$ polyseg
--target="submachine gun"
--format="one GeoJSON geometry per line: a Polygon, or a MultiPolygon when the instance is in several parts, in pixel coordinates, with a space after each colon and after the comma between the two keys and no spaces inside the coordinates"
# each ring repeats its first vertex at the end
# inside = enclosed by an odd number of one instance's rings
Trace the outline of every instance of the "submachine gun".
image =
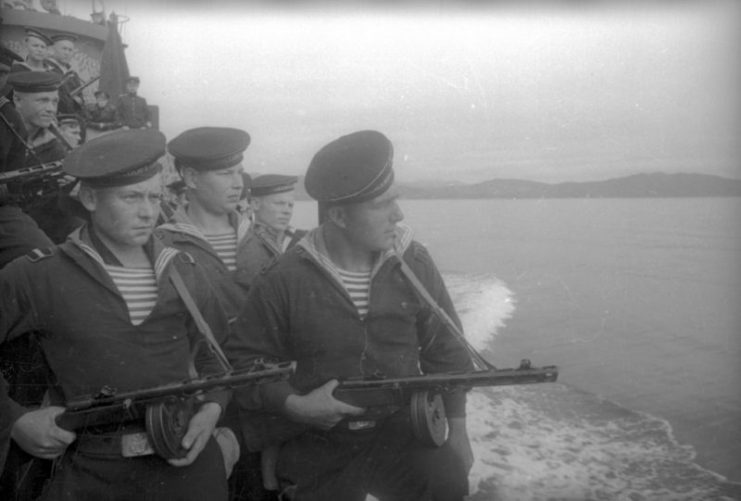
{"type": "MultiPolygon", "coordinates": [[[[363,415],[346,418],[337,426],[344,426],[351,431],[375,427],[377,421],[398,412],[408,411],[413,434],[423,444],[434,447],[442,446],[447,437],[447,421],[442,396],[446,392],[469,388],[556,382],[560,370],[554,365],[534,367],[529,360],[523,359],[517,368],[498,369],[483,358],[465,338],[462,331],[447,313],[441,308],[402,258],[398,256],[402,272],[421,298],[455,338],[466,348],[476,370],[468,372],[438,373],[391,378],[380,376],[365,378],[354,378],[340,379],[333,392],[333,397],[346,403],[366,409],[363,415]]],[[[289,421],[281,415],[265,412],[255,412],[250,417],[246,427],[259,438],[248,446],[259,448],[272,443],[285,441],[307,430],[307,426],[289,421]]]]}
{"type": "Polygon", "coordinates": [[[333,392],[333,396],[339,400],[352,405],[366,408],[366,412],[363,416],[350,418],[347,422],[348,429],[362,429],[369,420],[387,415],[408,406],[410,414],[412,430],[416,438],[425,445],[440,446],[445,442],[447,431],[447,423],[441,394],[462,388],[485,387],[553,382],[557,381],[558,371],[557,366],[532,367],[530,361],[526,359],[521,361],[520,366],[514,369],[497,369],[489,365],[487,369],[461,373],[443,373],[397,378],[346,379],[340,382],[333,392]]]}
{"type": "Polygon", "coordinates": [[[140,390],[121,392],[105,385],[97,394],[75,398],[66,402],[65,411],[55,418],[57,426],[70,431],[80,430],[90,427],[124,424],[129,422],[144,421],[148,441],[155,453],[166,459],[184,457],[188,452],[180,446],[191,418],[197,410],[198,398],[203,392],[214,390],[225,390],[237,387],[255,385],[286,380],[293,372],[295,363],[286,362],[274,364],[257,363],[247,370],[232,372],[216,376],[209,376],[140,390]]]}
{"type": "MultiPolygon", "coordinates": [[[[555,382],[558,377],[558,367],[553,365],[539,368],[532,366],[530,360],[524,359],[516,369],[497,369],[480,355],[465,338],[463,332],[448,314],[440,307],[401,256],[397,256],[404,276],[431,310],[468,352],[476,370],[463,373],[443,373],[388,379],[383,378],[369,379],[348,379],[340,382],[332,394],[339,400],[367,409],[366,414],[372,419],[375,414],[391,411],[409,406],[412,430],[419,441],[429,446],[440,446],[445,442],[447,433],[447,422],[441,394],[452,390],[478,387],[555,382]]],[[[352,417],[347,423],[348,428],[362,428],[364,423],[362,417],[352,417]]]]}

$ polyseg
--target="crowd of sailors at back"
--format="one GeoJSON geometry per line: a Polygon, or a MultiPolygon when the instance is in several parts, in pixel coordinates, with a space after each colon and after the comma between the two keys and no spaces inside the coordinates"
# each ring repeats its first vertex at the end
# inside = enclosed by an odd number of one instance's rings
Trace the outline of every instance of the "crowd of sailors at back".
{"type": "MultiPolygon", "coordinates": [[[[101,89],[94,92],[95,102],[86,102],[82,92],[95,81],[83,82],[73,66],[73,59],[77,37],[68,33],[59,33],[47,34],[38,29],[28,27],[23,41],[24,57],[7,48],[3,47],[0,57],[0,96],[10,97],[12,86],[5,84],[9,74],[23,72],[53,72],[61,76],[58,88],[58,103],[57,110],[60,120],[63,116],[69,121],[73,117],[77,118],[80,139],[76,140],[78,144],[84,140],[87,129],[104,132],[119,129],[135,129],[152,127],[152,120],[146,100],[137,94],[140,82],[139,77],[130,76],[125,83],[125,92],[113,100],[105,90],[101,89]]],[[[70,141],[76,146],[74,136],[70,141]]]]}

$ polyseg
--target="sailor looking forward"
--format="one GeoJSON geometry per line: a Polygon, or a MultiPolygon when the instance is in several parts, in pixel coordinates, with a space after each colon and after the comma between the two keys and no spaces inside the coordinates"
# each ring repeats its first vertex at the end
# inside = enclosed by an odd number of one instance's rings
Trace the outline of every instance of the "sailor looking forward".
{"type": "Polygon", "coordinates": [[[254,221],[246,238],[244,253],[240,253],[238,266],[239,270],[240,281],[247,284],[251,283],[262,269],[294,245],[305,235],[307,231],[297,230],[290,226],[295,199],[294,188],[298,178],[294,176],[274,174],[267,174],[256,177],[253,181],[250,194],[250,205],[254,221]]]}
{"type": "Polygon", "coordinates": [[[166,246],[153,235],[162,191],[159,159],[165,152],[165,137],[157,131],[123,131],[97,138],[75,150],[64,162],[65,173],[80,179],[79,201],[88,215],[87,223],[56,248],[38,249],[0,269],[0,342],[37,330],[42,332],[41,345],[61,392],[53,397],[51,406],[35,410],[14,406],[12,437],[19,446],[36,458],[61,458],[43,499],[56,500],[104,499],[181,500],[227,499],[226,474],[222,453],[212,435],[229,396],[219,391],[206,394],[187,423],[187,432],[180,445],[188,451],[184,458],[164,460],[145,447],[127,447],[143,432],[143,422],[124,422],[123,415],[108,424],[71,432],[57,426],[55,420],[67,399],[98,393],[105,385],[123,392],[189,380],[193,369],[202,375],[222,372],[216,360],[202,351],[191,352],[202,339],[171,278],[178,275],[220,342],[227,331],[226,318],[209,284],[209,278],[190,256],[166,246]]]}

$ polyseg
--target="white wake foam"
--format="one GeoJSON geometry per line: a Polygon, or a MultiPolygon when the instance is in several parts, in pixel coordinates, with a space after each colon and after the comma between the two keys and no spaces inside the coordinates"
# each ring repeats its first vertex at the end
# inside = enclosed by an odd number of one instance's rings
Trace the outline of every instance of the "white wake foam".
{"type": "Polygon", "coordinates": [[[505,325],[506,320],[510,318],[515,308],[515,303],[512,291],[500,280],[490,275],[479,275],[475,276],[467,275],[448,274],[444,276],[445,281],[462,322],[466,339],[478,350],[482,350],[490,346],[499,329],[505,325]]]}

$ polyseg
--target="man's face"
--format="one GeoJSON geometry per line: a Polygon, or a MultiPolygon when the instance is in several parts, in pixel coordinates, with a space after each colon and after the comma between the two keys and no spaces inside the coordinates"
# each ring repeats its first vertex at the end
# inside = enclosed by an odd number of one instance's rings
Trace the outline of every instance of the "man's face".
{"type": "Polygon", "coordinates": [[[277,231],[284,231],[289,226],[293,211],[294,203],[294,190],[290,191],[253,198],[251,205],[252,205],[253,213],[257,221],[277,231]]]}
{"type": "Polygon", "coordinates": [[[126,83],[126,89],[128,93],[137,93],[139,87],[139,83],[134,81],[130,81],[126,83]]]}
{"type": "Polygon", "coordinates": [[[48,92],[26,93],[14,92],[14,98],[15,106],[25,123],[40,128],[46,128],[50,126],[55,119],[59,99],[57,90],[48,92]]]}
{"type": "Polygon", "coordinates": [[[91,212],[91,219],[94,227],[104,242],[118,249],[129,249],[142,246],[147,242],[153,231],[159,214],[162,189],[161,177],[158,175],[145,181],[131,185],[119,187],[93,189],[90,197],[80,197],[87,210],[91,212]]]}
{"type": "Polygon", "coordinates": [[[64,63],[69,63],[72,59],[74,52],[74,45],[72,41],[68,40],[61,40],[54,43],[53,47],[55,58],[60,61],[64,63]]]}
{"type": "Polygon", "coordinates": [[[107,104],[108,102],[108,98],[104,95],[97,95],[96,98],[97,105],[101,108],[104,108],[107,104]]]}
{"type": "Polygon", "coordinates": [[[48,51],[47,44],[42,40],[36,37],[30,36],[26,38],[26,46],[28,54],[29,59],[34,60],[32,61],[40,62],[46,59],[48,55],[48,51]]]}
{"type": "Polygon", "coordinates": [[[186,182],[190,181],[189,199],[191,203],[196,203],[212,214],[225,214],[235,210],[240,199],[243,183],[242,173],[243,169],[241,164],[232,167],[202,172],[188,169],[190,173],[186,178],[186,182]]]}
{"type": "Polygon", "coordinates": [[[403,220],[404,216],[397,202],[398,192],[392,188],[383,194],[369,201],[346,206],[342,208],[344,215],[344,232],[347,238],[357,249],[370,252],[384,251],[393,247],[396,235],[396,224],[403,220]]]}
{"type": "Polygon", "coordinates": [[[75,123],[68,124],[64,124],[59,127],[61,133],[70,145],[77,147],[81,142],[81,132],[80,125],[75,123]]]}

